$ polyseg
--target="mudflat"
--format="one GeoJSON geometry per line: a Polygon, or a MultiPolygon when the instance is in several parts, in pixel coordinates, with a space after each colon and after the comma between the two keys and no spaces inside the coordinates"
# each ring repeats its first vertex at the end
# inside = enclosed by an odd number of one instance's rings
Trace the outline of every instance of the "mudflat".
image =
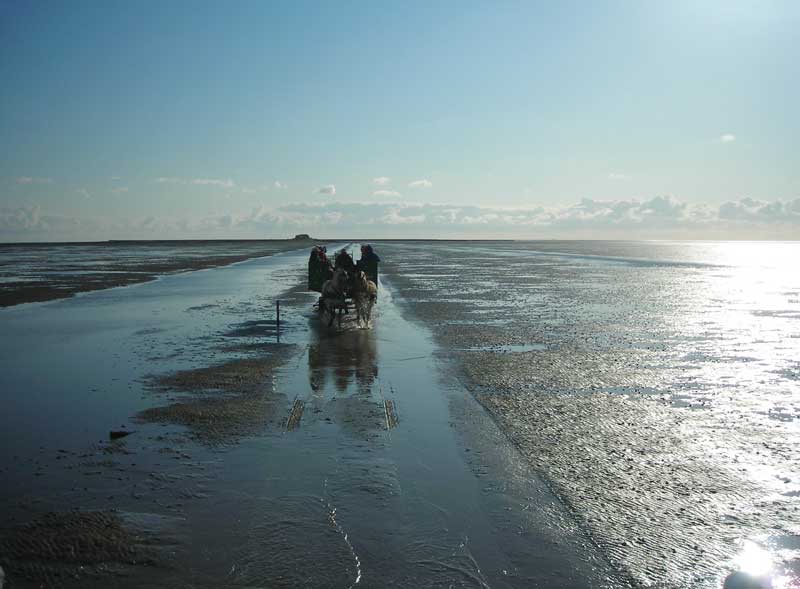
{"type": "Polygon", "coordinates": [[[139,286],[2,311],[0,391],[9,410],[2,418],[3,519],[0,523],[0,563],[15,586],[376,586],[719,587],[747,540],[758,541],[786,582],[797,578],[797,493],[793,469],[796,342],[786,336],[794,322],[792,295],[799,287],[768,273],[761,286],[774,294],[770,308],[748,306],[754,293],[726,294],[739,269],[691,259],[672,261],[663,252],[623,257],[625,245],[613,244],[613,252],[549,251],[540,244],[413,243],[380,244],[382,285],[371,329],[357,329],[349,316],[342,329],[328,328],[312,308],[317,294],[304,292],[306,251],[288,252],[201,272],[179,273],[139,286]],[[750,321],[758,323],[761,340],[749,340],[750,321]],[[282,300],[282,322],[275,324],[274,300],[282,300]]]}
{"type": "Polygon", "coordinates": [[[256,240],[250,241],[182,241],[178,242],[158,241],[136,242],[116,241],[92,243],[60,244],[0,244],[0,307],[65,298],[80,293],[147,282],[166,274],[211,268],[291,250],[305,244],[302,240],[256,240]]]}

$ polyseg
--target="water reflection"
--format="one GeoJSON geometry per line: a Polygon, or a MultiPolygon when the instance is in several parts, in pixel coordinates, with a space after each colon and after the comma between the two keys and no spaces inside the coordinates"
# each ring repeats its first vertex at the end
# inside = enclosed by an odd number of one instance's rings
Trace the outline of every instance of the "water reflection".
{"type": "Polygon", "coordinates": [[[723,589],[788,589],[792,587],[797,587],[795,576],[777,566],[774,554],[752,540],[742,540],[741,549],[732,562],[737,570],[726,577],[723,584],[723,589]]]}
{"type": "Polygon", "coordinates": [[[375,333],[371,330],[352,329],[340,332],[329,331],[325,325],[320,324],[317,329],[312,328],[308,356],[308,375],[310,387],[312,391],[311,404],[312,415],[335,422],[346,436],[362,440],[375,440],[375,436],[386,428],[386,415],[381,392],[377,385],[378,375],[378,361],[375,333]]]}
{"type": "Polygon", "coordinates": [[[333,384],[337,393],[344,394],[354,386],[359,393],[369,394],[378,376],[377,353],[374,331],[357,329],[338,332],[329,331],[321,327],[313,330],[308,355],[308,373],[310,386],[314,392],[323,392],[329,382],[333,384]]]}

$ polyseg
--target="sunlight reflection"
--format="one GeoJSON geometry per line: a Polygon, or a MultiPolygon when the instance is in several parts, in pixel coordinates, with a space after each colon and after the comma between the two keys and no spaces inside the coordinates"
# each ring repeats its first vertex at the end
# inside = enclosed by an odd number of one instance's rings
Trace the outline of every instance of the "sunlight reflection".
{"type": "Polygon", "coordinates": [[[786,589],[797,586],[792,584],[789,577],[776,570],[775,559],[770,552],[755,542],[746,539],[742,543],[742,548],[738,555],[732,561],[738,570],[728,576],[725,580],[723,589],[786,589]]]}
{"type": "Polygon", "coordinates": [[[741,551],[734,560],[734,562],[740,570],[753,576],[763,576],[768,574],[772,571],[773,565],[772,555],[763,548],[754,542],[745,540],[741,551]]]}

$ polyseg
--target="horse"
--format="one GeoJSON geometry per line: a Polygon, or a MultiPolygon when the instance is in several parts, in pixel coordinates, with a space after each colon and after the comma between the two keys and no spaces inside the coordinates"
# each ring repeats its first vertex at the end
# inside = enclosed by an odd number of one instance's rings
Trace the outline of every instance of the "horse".
{"type": "Polygon", "coordinates": [[[357,321],[360,326],[369,325],[371,317],[371,312],[377,298],[377,287],[375,283],[368,279],[364,271],[359,270],[354,273],[350,283],[350,294],[354,302],[357,313],[357,321]]]}
{"type": "Polygon", "coordinates": [[[320,302],[320,310],[329,314],[330,318],[328,326],[332,326],[336,311],[339,310],[338,323],[338,327],[341,328],[341,317],[343,313],[347,311],[346,299],[347,285],[347,272],[341,268],[334,271],[332,278],[324,282],[322,286],[320,302]]]}

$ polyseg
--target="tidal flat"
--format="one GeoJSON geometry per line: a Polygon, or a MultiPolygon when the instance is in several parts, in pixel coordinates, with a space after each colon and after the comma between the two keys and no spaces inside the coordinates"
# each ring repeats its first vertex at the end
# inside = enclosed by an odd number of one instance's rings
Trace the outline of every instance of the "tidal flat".
{"type": "Polygon", "coordinates": [[[326,327],[312,308],[317,294],[304,292],[307,250],[289,251],[196,272],[174,274],[130,288],[101,290],[78,297],[0,309],[1,388],[7,410],[2,417],[3,516],[0,525],[0,562],[12,586],[271,587],[275,586],[720,587],[723,577],[736,568],[744,541],[757,542],[771,558],[776,579],[790,584],[799,577],[800,483],[797,472],[800,285],[785,264],[796,256],[798,244],[771,244],[774,249],[747,259],[731,245],[592,242],[391,243],[375,244],[383,260],[378,303],[371,329],[357,329],[349,316],[341,330],[326,327]],[[275,324],[275,300],[282,300],[282,324],[275,324]]]}
{"type": "Polygon", "coordinates": [[[493,246],[404,244],[386,249],[385,272],[403,294],[405,311],[430,329],[456,375],[486,409],[536,472],[540,472],[605,554],[639,584],[672,587],[718,587],[726,563],[736,562],[744,542],[757,541],[771,550],[781,583],[797,577],[800,518],[798,462],[800,402],[798,321],[800,317],[800,280],[789,269],[800,247],[797,243],[528,242],[493,246]]]}

